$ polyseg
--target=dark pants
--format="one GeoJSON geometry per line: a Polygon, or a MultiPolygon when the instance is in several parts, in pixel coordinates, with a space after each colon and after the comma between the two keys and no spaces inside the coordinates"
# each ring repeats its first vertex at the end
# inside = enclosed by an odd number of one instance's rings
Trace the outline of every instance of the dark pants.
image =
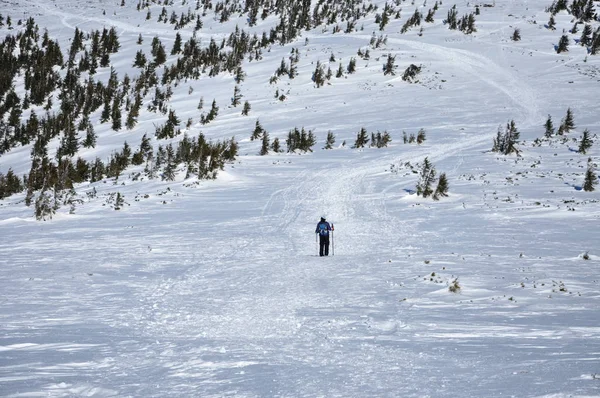
{"type": "Polygon", "coordinates": [[[329,236],[327,236],[319,235],[320,241],[320,250],[319,252],[320,256],[328,256],[329,250],[329,236]]]}

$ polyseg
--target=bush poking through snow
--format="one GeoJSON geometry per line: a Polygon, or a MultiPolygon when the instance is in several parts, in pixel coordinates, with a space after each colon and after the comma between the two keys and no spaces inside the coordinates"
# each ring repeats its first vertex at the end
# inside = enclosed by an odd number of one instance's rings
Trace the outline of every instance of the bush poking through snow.
{"type": "Polygon", "coordinates": [[[459,293],[461,290],[461,286],[459,285],[458,278],[457,278],[453,280],[449,287],[449,291],[453,293],[459,293]]]}
{"type": "Polygon", "coordinates": [[[586,260],[590,260],[590,257],[588,252],[586,252],[582,254],[582,259],[586,260]]]}
{"type": "Polygon", "coordinates": [[[421,71],[421,67],[413,64],[411,64],[405,71],[402,77],[403,80],[408,82],[411,83],[415,82],[417,76],[421,71]]]}

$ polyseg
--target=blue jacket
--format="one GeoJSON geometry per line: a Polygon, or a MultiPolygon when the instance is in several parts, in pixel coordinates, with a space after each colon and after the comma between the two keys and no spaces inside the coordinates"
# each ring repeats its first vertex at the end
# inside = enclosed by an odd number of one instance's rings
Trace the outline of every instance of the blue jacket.
{"type": "Polygon", "coordinates": [[[333,230],[332,229],[329,223],[325,221],[322,221],[317,224],[317,226],[315,232],[316,233],[322,236],[327,236],[329,235],[329,231],[333,230]]]}

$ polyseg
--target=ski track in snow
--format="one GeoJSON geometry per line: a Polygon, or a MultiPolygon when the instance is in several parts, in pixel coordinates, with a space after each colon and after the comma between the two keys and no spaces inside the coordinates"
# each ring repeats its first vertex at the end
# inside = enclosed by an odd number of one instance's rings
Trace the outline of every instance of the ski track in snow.
{"type": "MultiPolygon", "coordinates": [[[[241,180],[225,187],[206,184],[196,191],[175,183],[171,192],[112,218],[83,213],[82,219],[32,223],[17,216],[0,219],[0,258],[3,293],[0,302],[0,396],[41,396],[364,397],[373,396],[406,397],[597,396],[599,350],[597,257],[583,266],[578,255],[598,242],[597,207],[589,208],[589,219],[572,220],[557,210],[555,221],[547,213],[538,220],[533,211],[517,217],[501,206],[494,208],[460,183],[448,199],[435,205],[402,191],[415,186],[416,175],[390,175],[390,163],[421,162],[426,156],[454,177],[483,168],[478,157],[489,148],[496,131],[479,118],[481,130],[425,143],[402,151],[397,148],[320,151],[311,154],[268,159],[274,164],[250,156],[230,172],[241,180]],[[335,256],[317,258],[313,227],[322,214],[335,224],[335,256]],[[463,287],[461,294],[449,294],[447,285],[457,277],[463,287]]],[[[495,102],[500,95],[522,129],[539,125],[546,114],[544,92],[496,60],[473,51],[417,41],[389,38],[387,46],[414,49],[483,83],[495,102]]],[[[65,28],[73,29],[84,21],[110,25],[129,33],[150,33],[147,29],[111,18],[71,13],[40,2],[42,12],[57,16],[65,28]]],[[[291,99],[289,107],[272,117],[283,119],[303,108],[291,99]]],[[[369,35],[353,35],[341,40],[369,42],[369,35]]],[[[314,35],[311,42],[329,40],[332,36],[314,35]]],[[[152,34],[172,34],[172,30],[152,29],[152,34]]],[[[439,125],[447,113],[440,108],[439,125]]]]}

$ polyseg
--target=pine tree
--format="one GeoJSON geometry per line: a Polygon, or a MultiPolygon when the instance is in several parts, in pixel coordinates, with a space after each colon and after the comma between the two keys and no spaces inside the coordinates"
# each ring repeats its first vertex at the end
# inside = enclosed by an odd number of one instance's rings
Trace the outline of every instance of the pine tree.
{"type": "Polygon", "coordinates": [[[344,73],[343,68],[341,63],[340,62],[338,69],[336,73],[336,78],[340,78],[344,76],[344,73]]]}
{"type": "Polygon", "coordinates": [[[45,221],[52,218],[55,213],[55,202],[49,191],[44,187],[37,198],[35,204],[35,215],[37,220],[40,221],[42,220],[45,221]]]}
{"type": "Polygon", "coordinates": [[[416,66],[415,64],[411,64],[405,71],[401,79],[410,83],[414,82],[415,81],[417,76],[421,71],[421,66],[416,66]]]}
{"type": "Polygon", "coordinates": [[[515,146],[519,138],[520,134],[517,129],[514,120],[507,123],[505,130],[503,131],[499,127],[496,140],[494,138],[494,143],[492,151],[497,152],[506,155],[513,153],[519,154],[519,150],[515,146]]]}
{"type": "Polygon", "coordinates": [[[591,44],[592,36],[593,31],[591,25],[587,24],[585,24],[580,37],[580,42],[578,43],[582,46],[588,46],[591,44]]]}
{"type": "Polygon", "coordinates": [[[261,138],[265,131],[258,120],[256,120],[255,127],[252,134],[250,138],[251,141],[261,138]]]}
{"type": "Polygon", "coordinates": [[[595,168],[591,158],[588,159],[588,164],[585,176],[584,185],[583,187],[584,191],[589,192],[594,191],[596,186],[598,182],[598,179],[595,172],[595,168]]]}
{"type": "Polygon", "coordinates": [[[242,95],[241,95],[240,91],[239,86],[236,85],[234,88],[234,91],[232,99],[232,106],[237,107],[241,102],[242,95]]]}
{"type": "Polygon", "coordinates": [[[265,130],[262,135],[262,144],[261,149],[259,154],[262,156],[266,155],[269,153],[269,149],[270,143],[269,135],[265,130]]]}
{"type": "Polygon", "coordinates": [[[352,57],[349,62],[348,67],[347,65],[347,70],[348,74],[353,74],[356,70],[356,59],[353,57],[352,57]]]}
{"type": "Polygon", "coordinates": [[[438,184],[434,193],[433,194],[432,198],[437,201],[438,200],[442,197],[447,197],[448,195],[448,191],[449,187],[446,175],[445,173],[441,173],[438,180],[438,184]]]}
{"type": "Polygon", "coordinates": [[[249,102],[247,101],[245,101],[243,107],[241,115],[247,116],[248,115],[250,110],[251,110],[251,106],[249,102]]]}
{"type": "Polygon", "coordinates": [[[520,41],[521,39],[520,30],[517,28],[516,27],[511,37],[512,40],[515,41],[520,41]]]}
{"type": "Polygon", "coordinates": [[[556,51],[557,53],[568,52],[569,39],[567,35],[562,35],[559,41],[556,51]]]}
{"type": "Polygon", "coordinates": [[[325,84],[325,73],[323,65],[318,60],[314,71],[312,76],[312,80],[316,85],[317,89],[325,84]]]}
{"type": "Polygon", "coordinates": [[[593,142],[590,136],[590,132],[586,128],[583,133],[583,134],[578,150],[579,153],[586,154],[588,150],[592,147],[593,142]]]}
{"type": "Polygon", "coordinates": [[[179,31],[176,35],[173,47],[171,51],[171,55],[179,54],[181,51],[182,43],[182,39],[180,34],[179,31]]]}
{"type": "Polygon", "coordinates": [[[432,185],[435,179],[436,172],[434,167],[426,157],[422,166],[420,174],[420,178],[417,187],[417,195],[421,196],[425,198],[429,197],[433,192],[431,185],[432,185]]]}
{"type": "Polygon", "coordinates": [[[386,75],[390,74],[393,76],[395,75],[395,71],[397,67],[395,64],[395,58],[397,57],[390,55],[392,54],[388,54],[386,63],[383,68],[384,75],[386,75]]]}
{"type": "Polygon", "coordinates": [[[547,25],[547,28],[551,30],[555,30],[556,23],[554,17],[554,15],[551,15],[549,21],[547,25]]]}
{"type": "Polygon", "coordinates": [[[119,191],[117,193],[114,206],[114,210],[119,210],[123,207],[124,203],[124,198],[119,191]]]}
{"type": "Polygon", "coordinates": [[[166,163],[162,177],[162,180],[171,181],[175,181],[176,159],[175,153],[173,147],[170,143],[166,150],[166,163]]]}
{"type": "Polygon", "coordinates": [[[353,148],[362,148],[366,145],[367,145],[369,141],[368,134],[365,128],[363,127],[357,135],[356,141],[355,142],[353,146],[353,148]]]}
{"type": "Polygon", "coordinates": [[[333,145],[335,142],[335,138],[334,134],[330,131],[329,130],[327,136],[326,140],[325,149],[332,149],[333,145]]]}
{"type": "Polygon", "coordinates": [[[426,139],[426,134],[425,129],[422,128],[418,131],[416,139],[417,144],[422,144],[426,139]]]}
{"type": "Polygon", "coordinates": [[[544,135],[545,135],[546,138],[551,138],[555,133],[555,131],[552,120],[551,115],[548,115],[548,118],[544,125],[545,131],[544,135]]]}
{"type": "Polygon", "coordinates": [[[276,153],[282,152],[280,141],[278,137],[274,139],[271,146],[271,150],[276,153]]]}
{"type": "Polygon", "coordinates": [[[569,107],[567,111],[567,112],[561,123],[559,127],[558,134],[561,135],[568,133],[576,127],[574,122],[574,118],[573,113],[569,107]]]}

